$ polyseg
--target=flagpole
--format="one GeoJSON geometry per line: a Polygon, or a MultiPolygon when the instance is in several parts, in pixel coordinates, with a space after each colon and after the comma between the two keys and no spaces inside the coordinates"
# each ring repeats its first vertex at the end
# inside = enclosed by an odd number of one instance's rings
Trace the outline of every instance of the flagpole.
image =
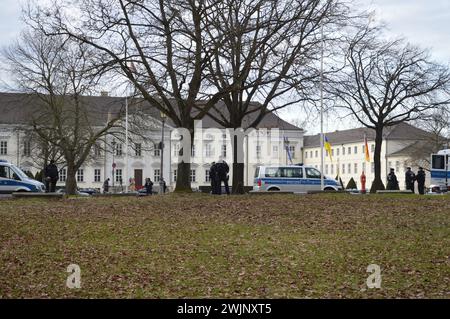
{"type": "Polygon", "coordinates": [[[129,175],[128,177],[129,171],[128,166],[129,166],[128,137],[128,90],[126,90],[125,105],[126,110],[125,127],[125,135],[126,140],[125,147],[126,151],[125,164],[126,165],[125,170],[125,179],[126,187],[125,189],[127,194],[129,190],[129,175]]]}
{"type": "Polygon", "coordinates": [[[320,116],[320,120],[321,132],[320,136],[321,158],[321,172],[322,176],[321,181],[321,190],[324,190],[324,129],[323,125],[324,117],[323,119],[324,107],[324,103],[323,99],[324,91],[323,77],[324,69],[324,35],[323,24],[322,22],[321,31],[321,37],[322,41],[321,46],[321,60],[320,83],[321,97],[320,116]]]}

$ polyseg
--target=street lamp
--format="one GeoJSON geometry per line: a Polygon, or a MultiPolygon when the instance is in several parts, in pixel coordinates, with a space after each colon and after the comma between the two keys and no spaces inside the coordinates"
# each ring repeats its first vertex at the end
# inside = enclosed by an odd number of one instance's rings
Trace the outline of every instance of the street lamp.
{"type": "Polygon", "coordinates": [[[160,161],[161,159],[160,166],[160,173],[159,190],[159,194],[164,194],[164,180],[163,176],[164,160],[164,135],[165,123],[166,115],[163,111],[159,114],[161,115],[162,123],[161,139],[160,148],[160,157],[161,155],[160,161]]]}
{"type": "Polygon", "coordinates": [[[115,150],[116,143],[114,139],[111,143],[112,147],[112,186],[114,190],[115,176],[115,169],[116,165],[114,159],[116,148],[115,150]]]}

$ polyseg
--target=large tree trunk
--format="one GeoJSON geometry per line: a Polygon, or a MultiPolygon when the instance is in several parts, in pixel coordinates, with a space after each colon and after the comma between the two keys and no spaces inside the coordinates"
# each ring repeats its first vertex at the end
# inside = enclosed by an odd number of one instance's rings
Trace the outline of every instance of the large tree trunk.
{"type": "Polygon", "coordinates": [[[182,163],[178,163],[177,170],[177,176],[175,192],[190,192],[192,191],[190,179],[190,173],[191,167],[190,163],[180,162],[182,163]]]}
{"type": "Polygon", "coordinates": [[[68,163],[67,170],[67,176],[65,186],[67,195],[76,195],[77,185],[76,176],[77,170],[73,164],[68,163]]]}
{"type": "Polygon", "coordinates": [[[370,190],[371,193],[376,193],[377,190],[384,190],[385,188],[384,184],[381,178],[381,153],[383,137],[383,126],[380,125],[376,130],[375,141],[374,163],[375,169],[375,177],[370,190]]]}
{"type": "Polygon", "coordinates": [[[234,136],[233,151],[233,163],[232,192],[234,194],[244,194],[244,164],[240,158],[239,160],[238,154],[243,154],[243,150],[244,148],[243,143],[238,143],[237,136],[234,136]]]}

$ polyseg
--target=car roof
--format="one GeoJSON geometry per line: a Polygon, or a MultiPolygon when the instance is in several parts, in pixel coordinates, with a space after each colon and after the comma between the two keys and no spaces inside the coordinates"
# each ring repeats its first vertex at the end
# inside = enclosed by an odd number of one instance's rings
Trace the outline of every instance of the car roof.
{"type": "Polygon", "coordinates": [[[264,165],[258,167],[271,168],[312,168],[316,169],[315,167],[307,165],[267,165],[268,166],[264,165]]]}

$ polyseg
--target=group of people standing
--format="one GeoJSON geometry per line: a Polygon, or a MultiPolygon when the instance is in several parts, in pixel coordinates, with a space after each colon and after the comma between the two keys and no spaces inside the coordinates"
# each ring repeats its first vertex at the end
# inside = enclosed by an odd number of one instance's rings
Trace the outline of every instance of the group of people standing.
{"type": "Polygon", "coordinates": [[[230,195],[229,184],[228,186],[229,174],[228,176],[229,171],[229,167],[227,163],[223,159],[219,159],[218,163],[213,162],[210,168],[209,175],[211,186],[211,193],[214,195],[221,195],[222,191],[222,182],[224,183],[226,195],[230,195]]]}
{"type": "MultiPolygon", "coordinates": [[[[412,193],[415,193],[415,183],[417,180],[419,194],[424,195],[425,193],[425,185],[426,175],[424,169],[420,166],[417,175],[412,171],[411,167],[407,167],[405,174],[405,181],[406,189],[412,191],[412,193]]],[[[389,173],[387,177],[387,190],[399,190],[399,185],[398,180],[395,174],[395,169],[391,168],[389,173]]]]}

